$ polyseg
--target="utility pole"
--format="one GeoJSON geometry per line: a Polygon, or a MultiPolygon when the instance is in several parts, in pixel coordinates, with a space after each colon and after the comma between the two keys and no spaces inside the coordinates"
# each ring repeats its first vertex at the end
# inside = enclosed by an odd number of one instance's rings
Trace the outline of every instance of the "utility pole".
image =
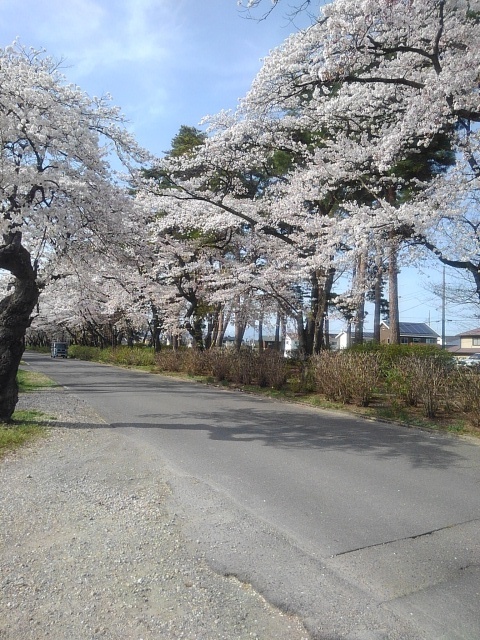
{"type": "Polygon", "coordinates": [[[441,331],[442,349],[446,348],[445,325],[446,321],[445,318],[446,296],[446,292],[445,269],[445,265],[443,265],[443,270],[442,293],[442,312],[441,327],[441,331]]]}

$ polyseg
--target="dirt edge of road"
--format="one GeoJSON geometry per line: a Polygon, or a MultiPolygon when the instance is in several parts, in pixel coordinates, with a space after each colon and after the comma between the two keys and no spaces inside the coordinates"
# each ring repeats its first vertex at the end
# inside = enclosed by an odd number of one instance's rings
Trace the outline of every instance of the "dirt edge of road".
{"type": "Polygon", "coordinates": [[[214,572],[200,552],[185,538],[180,519],[168,509],[168,471],[160,476],[142,457],[147,454],[136,451],[79,398],[59,388],[20,395],[18,409],[34,409],[57,418],[48,423],[48,437],[0,459],[0,510],[2,514],[0,565],[0,639],[7,640],[49,638],[60,640],[107,639],[116,640],[167,640],[180,638],[217,640],[306,640],[310,637],[299,620],[274,608],[249,585],[214,572]]]}

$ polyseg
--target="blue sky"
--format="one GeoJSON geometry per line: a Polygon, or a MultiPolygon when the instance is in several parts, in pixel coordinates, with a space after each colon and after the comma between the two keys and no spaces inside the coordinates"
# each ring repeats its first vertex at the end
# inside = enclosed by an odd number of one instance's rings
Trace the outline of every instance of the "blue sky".
{"type": "Polygon", "coordinates": [[[283,41],[296,27],[278,10],[262,22],[246,19],[234,0],[75,0],[0,0],[0,46],[7,46],[18,36],[22,45],[45,48],[50,55],[63,60],[62,72],[90,95],[110,94],[131,123],[131,128],[140,144],[158,155],[170,148],[170,142],[182,124],[197,126],[203,116],[236,106],[238,98],[245,94],[268,51],[283,41]]]}
{"type": "MultiPolygon", "coordinates": [[[[115,105],[119,106],[128,119],[130,129],[140,144],[159,156],[170,147],[171,141],[182,125],[197,126],[204,116],[235,107],[238,99],[246,93],[264,58],[272,48],[282,43],[289,34],[308,22],[305,16],[292,23],[286,15],[290,3],[286,0],[264,21],[247,20],[233,0],[0,0],[0,46],[10,45],[17,36],[23,45],[46,49],[54,58],[63,60],[62,71],[69,81],[77,84],[90,95],[111,94],[115,105]]],[[[441,283],[441,267],[421,272],[405,268],[400,275],[400,308],[402,321],[425,322],[430,318],[432,327],[440,334],[441,300],[427,290],[428,282],[441,283]]],[[[447,335],[479,326],[480,321],[469,318],[468,310],[447,307],[447,335]]],[[[453,271],[447,270],[447,281],[451,279],[453,271]]],[[[270,0],[264,0],[266,8],[270,0]]]]}

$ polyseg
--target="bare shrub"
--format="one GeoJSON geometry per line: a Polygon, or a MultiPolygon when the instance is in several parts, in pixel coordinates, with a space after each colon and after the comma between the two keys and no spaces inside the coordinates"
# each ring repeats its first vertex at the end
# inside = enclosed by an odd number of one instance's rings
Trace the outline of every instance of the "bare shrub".
{"type": "Polygon", "coordinates": [[[256,368],[257,384],[261,387],[267,387],[279,390],[285,385],[287,378],[287,365],[284,356],[277,351],[271,350],[266,350],[259,354],[255,354],[256,358],[256,368]]]}
{"type": "Polygon", "coordinates": [[[456,369],[450,374],[449,387],[449,402],[452,407],[463,413],[467,413],[471,410],[473,397],[472,397],[470,383],[470,378],[471,372],[463,369],[456,369]]]}
{"type": "Polygon", "coordinates": [[[411,382],[419,400],[423,404],[424,415],[429,418],[434,418],[445,401],[448,393],[450,371],[444,359],[440,357],[430,356],[426,357],[412,356],[405,359],[403,365],[405,371],[408,371],[411,376],[411,382]]]}
{"type": "Polygon", "coordinates": [[[209,360],[210,372],[216,381],[220,382],[229,380],[232,364],[231,353],[225,349],[214,348],[208,352],[209,354],[209,360]]]}
{"type": "Polygon", "coordinates": [[[190,376],[200,376],[209,374],[208,352],[199,349],[189,348],[183,352],[183,371],[190,376]]]}
{"type": "Polygon", "coordinates": [[[299,361],[298,369],[299,373],[296,383],[296,391],[303,393],[311,393],[316,391],[315,366],[315,361],[311,358],[306,358],[299,361]]]}
{"type": "Polygon", "coordinates": [[[339,370],[338,363],[338,358],[339,354],[326,351],[312,357],[311,361],[314,369],[316,386],[316,391],[330,400],[335,400],[339,398],[340,388],[342,382],[338,374],[339,370]]]}
{"type": "Polygon", "coordinates": [[[380,377],[380,360],[378,354],[374,353],[361,352],[359,353],[349,353],[349,367],[350,379],[353,386],[353,401],[356,405],[364,407],[368,406],[371,402],[377,389],[380,377]]]}
{"type": "Polygon", "coordinates": [[[390,392],[399,398],[405,405],[415,407],[420,402],[421,394],[421,390],[417,383],[418,370],[419,366],[419,358],[411,355],[398,359],[388,372],[387,377],[387,386],[390,392]]]}
{"type": "Polygon", "coordinates": [[[480,427],[480,374],[478,371],[466,370],[458,370],[451,376],[452,384],[451,394],[452,396],[452,402],[459,410],[468,415],[468,416],[474,427],[480,427]]]}
{"type": "Polygon", "coordinates": [[[429,418],[434,418],[438,413],[441,407],[446,407],[451,402],[452,390],[454,386],[453,377],[454,373],[451,369],[451,365],[440,352],[438,355],[433,354],[410,354],[397,360],[389,372],[387,379],[388,389],[408,406],[415,406],[422,405],[424,415],[429,418]]]}
{"type": "Polygon", "coordinates": [[[177,350],[168,349],[164,349],[157,353],[155,357],[155,363],[158,370],[163,371],[174,372],[178,372],[182,371],[183,367],[183,351],[177,350]]]}
{"type": "Polygon", "coordinates": [[[313,358],[317,387],[317,391],[325,395],[327,399],[339,401],[345,404],[354,403],[360,406],[368,406],[372,400],[380,375],[379,359],[377,353],[355,352],[344,351],[346,352],[324,352],[313,358]]]}
{"type": "Polygon", "coordinates": [[[241,349],[238,351],[234,351],[231,355],[231,362],[230,375],[232,383],[243,385],[251,385],[256,377],[256,361],[255,354],[249,349],[241,349]]]}

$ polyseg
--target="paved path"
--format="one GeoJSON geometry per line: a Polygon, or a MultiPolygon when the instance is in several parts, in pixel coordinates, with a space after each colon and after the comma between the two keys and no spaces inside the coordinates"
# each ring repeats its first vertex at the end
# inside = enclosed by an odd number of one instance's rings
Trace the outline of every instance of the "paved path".
{"type": "Polygon", "coordinates": [[[265,595],[274,604],[300,615],[314,637],[336,639],[399,638],[415,640],[479,640],[480,628],[480,447],[464,440],[361,420],[347,415],[317,411],[196,384],[84,362],[56,360],[36,354],[26,354],[26,361],[90,403],[117,432],[119,438],[130,440],[132,452],[144,448],[170,469],[171,507],[184,521],[184,529],[219,572],[236,575],[265,595]]]}

